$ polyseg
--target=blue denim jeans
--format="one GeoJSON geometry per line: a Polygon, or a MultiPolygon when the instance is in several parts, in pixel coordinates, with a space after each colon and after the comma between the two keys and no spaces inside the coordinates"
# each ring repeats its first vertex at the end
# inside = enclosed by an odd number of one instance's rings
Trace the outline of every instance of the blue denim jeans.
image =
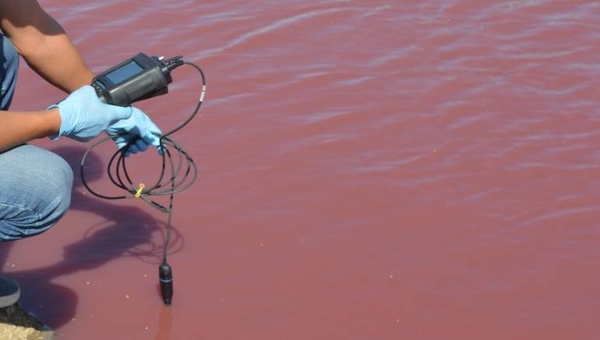
{"type": "MultiPolygon", "coordinates": [[[[38,147],[27,144],[23,144],[0,153],[0,241],[11,241],[39,234],[49,229],[64,215],[69,207],[73,180],[73,173],[68,163],[58,155],[38,147]]],[[[0,35],[2,50],[0,54],[0,115],[9,108],[13,97],[18,74],[19,56],[14,47],[6,37],[0,35]]]]}

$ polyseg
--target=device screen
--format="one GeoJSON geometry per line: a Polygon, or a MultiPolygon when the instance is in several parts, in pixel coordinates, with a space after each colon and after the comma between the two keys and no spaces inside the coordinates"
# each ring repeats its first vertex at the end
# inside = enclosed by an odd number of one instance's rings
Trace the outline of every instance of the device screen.
{"type": "Polygon", "coordinates": [[[128,63],[106,74],[106,76],[113,84],[118,84],[127,79],[143,71],[143,68],[136,63],[136,62],[132,60],[128,63]]]}

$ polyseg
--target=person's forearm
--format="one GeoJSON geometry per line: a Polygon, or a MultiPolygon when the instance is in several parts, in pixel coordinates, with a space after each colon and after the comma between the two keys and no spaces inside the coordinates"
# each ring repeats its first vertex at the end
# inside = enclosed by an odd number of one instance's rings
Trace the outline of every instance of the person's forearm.
{"type": "MultiPolygon", "coordinates": [[[[28,54],[23,54],[24,58],[31,68],[49,82],[67,93],[70,93],[84,85],[90,85],[94,75],[86,65],[69,38],[64,31],[60,34],[46,36],[42,43],[35,50],[28,54]]],[[[56,26],[56,21],[52,20],[56,26]]]]}
{"type": "Polygon", "coordinates": [[[21,51],[23,57],[30,67],[34,70],[50,83],[68,93],[70,93],[84,85],[90,84],[94,75],[85,64],[82,58],[73,45],[70,39],[59,24],[53,18],[48,18],[48,25],[54,26],[47,29],[54,34],[45,36],[39,43],[36,48],[31,50],[21,51]]]}
{"type": "Polygon", "coordinates": [[[0,27],[2,31],[13,43],[19,53],[34,70],[50,83],[66,92],[70,93],[84,85],[90,84],[94,75],[87,66],[60,24],[44,11],[36,0],[22,0],[18,1],[6,0],[0,0],[0,27]]]}
{"type": "Polygon", "coordinates": [[[61,122],[60,112],[57,108],[52,110],[47,110],[30,112],[0,111],[0,152],[4,151],[18,145],[36,139],[51,136],[57,134],[60,128],[61,122]]]}

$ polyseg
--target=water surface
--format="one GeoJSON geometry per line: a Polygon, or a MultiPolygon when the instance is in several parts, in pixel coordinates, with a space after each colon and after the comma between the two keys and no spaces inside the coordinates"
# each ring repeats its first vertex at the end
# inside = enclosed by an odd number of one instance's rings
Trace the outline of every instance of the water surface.
{"type": "MultiPolygon", "coordinates": [[[[59,339],[520,339],[595,339],[600,332],[597,286],[600,279],[599,179],[600,112],[598,105],[600,3],[593,1],[401,1],[393,3],[365,1],[143,1],[80,2],[47,0],[42,3],[66,27],[91,68],[98,72],[140,52],[167,57],[180,54],[203,67],[208,77],[208,93],[200,117],[175,136],[199,164],[200,176],[193,188],[175,197],[174,238],[169,256],[175,278],[174,306],[165,310],[157,291],[157,274],[166,216],[140,201],[105,201],[92,197],[77,181],[72,211],[48,233],[5,247],[5,270],[23,284],[23,305],[55,328],[59,339]]],[[[166,131],[189,115],[198,96],[199,81],[193,69],[174,70],[171,94],[139,104],[166,131]]],[[[23,68],[14,108],[37,109],[61,99],[61,95],[23,68]]],[[[76,167],[87,145],[65,140],[37,143],[64,155],[76,167]]],[[[93,184],[110,191],[102,167],[112,151],[110,146],[94,152],[93,184]]],[[[135,157],[140,167],[154,168],[157,158],[150,154],[135,157]]]]}

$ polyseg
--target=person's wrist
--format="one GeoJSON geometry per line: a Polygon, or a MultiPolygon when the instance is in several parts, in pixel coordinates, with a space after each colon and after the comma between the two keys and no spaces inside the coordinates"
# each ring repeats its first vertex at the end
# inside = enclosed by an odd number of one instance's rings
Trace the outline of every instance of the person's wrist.
{"type": "Polygon", "coordinates": [[[46,135],[53,139],[59,138],[59,136],[62,120],[58,106],[51,106],[41,114],[44,121],[44,125],[46,128],[46,135]]]}

